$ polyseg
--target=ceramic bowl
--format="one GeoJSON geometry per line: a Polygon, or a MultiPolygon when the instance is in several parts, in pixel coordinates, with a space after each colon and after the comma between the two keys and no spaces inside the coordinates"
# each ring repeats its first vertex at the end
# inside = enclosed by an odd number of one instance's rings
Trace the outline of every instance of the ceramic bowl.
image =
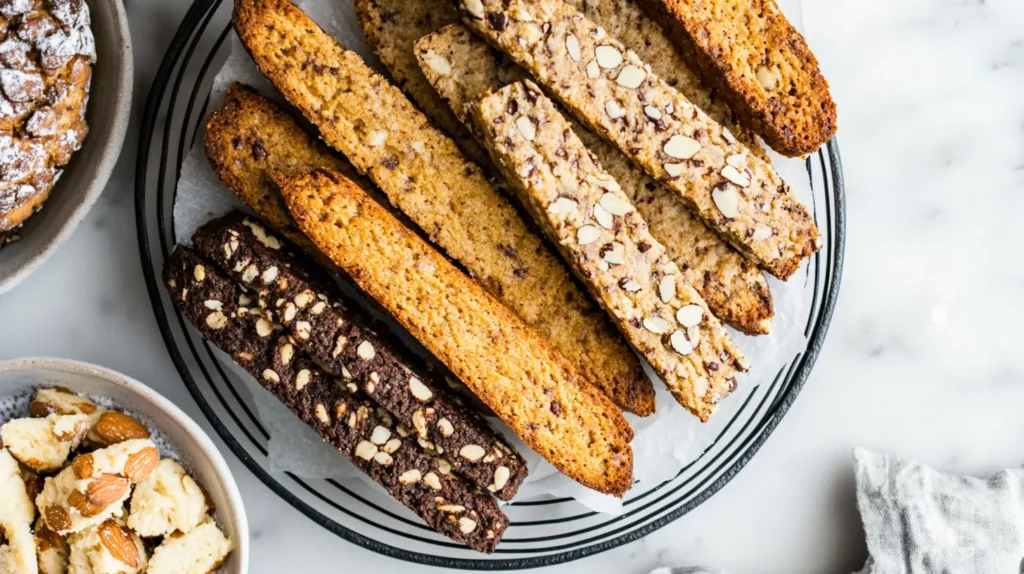
{"type": "Polygon", "coordinates": [[[31,393],[31,389],[46,386],[63,386],[79,394],[110,399],[118,407],[138,415],[151,428],[160,431],[186,467],[206,490],[215,507],[218,524],[235,543],[235,548],[219,571],[228,574],[245,574],[248,570],[249,534],[246,516],[238,488],[225,461],[211,440],[197,424],[171,402],[142,383],[106,368],[80,362],[46,358],[27,358],[0,363],[0,399],[31,393]]]}
{"type": "Polygon", "coordinates": [[[94,65],[87,114],[89,130],[81,149],[74,154],[42,210],[29,218],[19,233],[21,240],[0,249],[0,294],[10,290],[44,262],[72,233],[101,194],[120,154],[128,125],[131,108],[133,73],[132,52],[127,18],[121,0],[85,0],[90,9],[92,27],[98,59],[94,65]]]}

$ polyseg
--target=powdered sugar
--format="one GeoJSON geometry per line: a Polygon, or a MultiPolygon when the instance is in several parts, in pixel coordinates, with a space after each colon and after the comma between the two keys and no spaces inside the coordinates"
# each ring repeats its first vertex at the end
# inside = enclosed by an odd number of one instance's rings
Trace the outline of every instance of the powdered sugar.
{"type": "Polygon", "coordinates": [[[8,18],[29,12],[33,6],[33,0],[0,0],[0,14],[8,18]]]}
{"type": "Polygon", "coordinates": [[[25,178],[46,168],[46,162],[47,154],[45,149],[42,145],[32,142],[17,139],[7,134],[0,134],[0,182],[14,182],[25,178]]]}
{"type": "Polygon", "coordinates": [[[0,87],[7,98],[13,102],[28,102],[33,101],[42,96],[44,88],[44,84],[41,76],[37,73],[26,72],[18,70],[0,69],[0,87]]]}

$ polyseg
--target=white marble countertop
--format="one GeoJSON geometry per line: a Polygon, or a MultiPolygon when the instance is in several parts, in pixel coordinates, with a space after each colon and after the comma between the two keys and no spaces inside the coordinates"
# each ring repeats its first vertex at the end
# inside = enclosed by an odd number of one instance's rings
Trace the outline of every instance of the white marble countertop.
{"type": "MultiPolygon", "coordinates": [[[[862,566],[866,553],[855,505],[850,450],[856,445],[918,459],[947,470],[984,475],[1003,467],[1024,465],[1024,418],[1019,415],[1024,399],[1024,345],[1009,327],[1024,323],[1024,240],[1024,4],[1018,0],[804,0],[805,30],[839,101],[840,137],[847,183],[849,232],[842,291],[827,343],[801,396],[772,437],[740,475],[703,506],[643,540],[554,570],[560,573],[641,573],[660,565],[704,563],[739,572],[850,572],[862,566]]],[[[169,359],[155,323],[141,273],[133,207],[133,175],[138,124],[150,80],[187,6],[187,1],[127,0],[136,54],[135,115],[125,153],[102,199],[70,241],[17,290],[0,298],[0,359],[34,355],[58,356],[99,363],[145,381],[206,424],[169,359]]],[[[225,450],[247,503],[253,539],[252,573],[335,571],[428,572],[427,568],[389,561],[331,535],[282,502],[225,450]]]]}

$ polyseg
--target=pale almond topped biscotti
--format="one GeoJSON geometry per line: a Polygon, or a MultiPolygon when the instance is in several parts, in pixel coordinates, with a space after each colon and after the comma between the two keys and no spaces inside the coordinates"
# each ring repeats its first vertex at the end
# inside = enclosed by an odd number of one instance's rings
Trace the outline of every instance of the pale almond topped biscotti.
{"type": "MultiPolygon", "coordinates": [[[[772,298],[766,280],[754,264],[740,255],[727,243],[691,214],[677,195],[661,185],[633,163],[614,146],[571,118],[567,118],[572,129],[595,155],[606,170],[617,180],[629,199],[648,224],[652,235],[663,245],[686,279],[703,297],[712,313],[721,320],[748,334],[766,334],[770,329],[773,312],[772,298]]],[[[416,43],[416,54],[427,80],[448,103],[460,121],[469,122],[466,106],[489,90],[494,90],[526,76],[517,65],[501,58],[497,52],[461,24],[452,24],[424,37],[416,43]]]]}
{"type": "Polygon", "coordinates": [[[719,321],[709,311],[703,299],[687,281],[659,242],[651,236],[644,221],[614,179],[603,169],[548,98],[528,80],[485,95],[470,111],[473,120],[496,164],[516,189],[525,205],[604,308],[614,317],[619,328],[662,378],[676,399],[702,421],[707,421],[718,403],[736,387],[735,372],[747,370],[748,364],[719,321]]]}
{"type": "Polygon", "coordinates": [[[788,21],[774,0],[638,0],[638,4],[660,24],[682,54],[730,104],[743,123],[756,130],[775,151],[791,157],[812,153],[831,138],[837,128],[836,107],[829,92],[829,86],[805,40],[788,21]]]}
{"type": "Polygon", "coordinates": [[[306,234],[367,293],[374,298],[530,446],[564,474],[590,488],[621,496],[632,484],[631,430],[623,415],[610,400],[578,376],[557,352],[514,314],[383,209],[356,186],[338,174],[322,171],[279,182],[293,216],[306,234]]]}
{"type": "Polygon", "coordinates": [[[358,55],[344,48],[287,0],[237,0],[233,20],[240,37],[261,70],[319,130],[325,142],[345,155],[359,171],[365,172],[390,200],[440,247],[492,293],[550,341],[565,356],[584,379],[596,385],[621,407],[641,416],[654,413],[654,387],[643,373],[640,362],[603,312],[572,277],[562,261],[527,224],[512,205],[484,177],[479,167],[466,159],[451,140],[439,131],[400,91],[366,65],[358,55]]]}
{"type": "Polygon", "coordinates": [[[820,236],[809,213],[769,164],[751,154],[735,137],[658,76],[633,52],[562,0],[459,0],[467,25],[513,59],[549,90],[578,118],[615,144],[643,169],[678,194],[701,219],[754,262],[780,279],[788,279],[804,259],[820,248],[820,236]]]}

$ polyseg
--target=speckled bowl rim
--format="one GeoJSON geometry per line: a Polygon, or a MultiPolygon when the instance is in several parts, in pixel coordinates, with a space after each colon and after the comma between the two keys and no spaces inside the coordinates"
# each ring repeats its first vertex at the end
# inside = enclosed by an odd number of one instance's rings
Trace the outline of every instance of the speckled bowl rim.
{"type": "MultiPolygon", "coordinates": [[[[128,21],[122,0],[96,0],[110,5],[114,18],[111,32],[118,50],[115,98],[115,111],[107,133],[101,154],[94,164],[86,167],[84,175],[89,182],[72,212],[59,226],[56,233],[43,243],[38,252],[23,265],[5,276],[0,276],[0,295],[12,290],[49,259],[61,244],[67,240],[85,218],[102,193],[119,158],[127,132],[132,106],[134,69],[132,47],[128,21]]],[[[83,145],[88,146],[94,141],[87,137],[83,145]]],[[[96,105],[97,99],[92,99],[92,105],[96,105]]]]}
{"type": "Polygon", "coordinates": [[[22,371],[45,370],[100,379],[123,387],[177,422],[194,442],[196,448],[184,448],[189,445],[175,445],[191,456],[202,456],[211,466],[223,490],[235,522],[234,534],[236,559],[241,573],[248,574],[249,550],[249,531],[246,512],[241,495],[231,471],[221,453],[206,432],[187,414],[165,397],[139,381],[121,373],[95,364],[65,359],[42,357],[29,357],[0,362],[0,373],[14,373],[22,371]]]}

